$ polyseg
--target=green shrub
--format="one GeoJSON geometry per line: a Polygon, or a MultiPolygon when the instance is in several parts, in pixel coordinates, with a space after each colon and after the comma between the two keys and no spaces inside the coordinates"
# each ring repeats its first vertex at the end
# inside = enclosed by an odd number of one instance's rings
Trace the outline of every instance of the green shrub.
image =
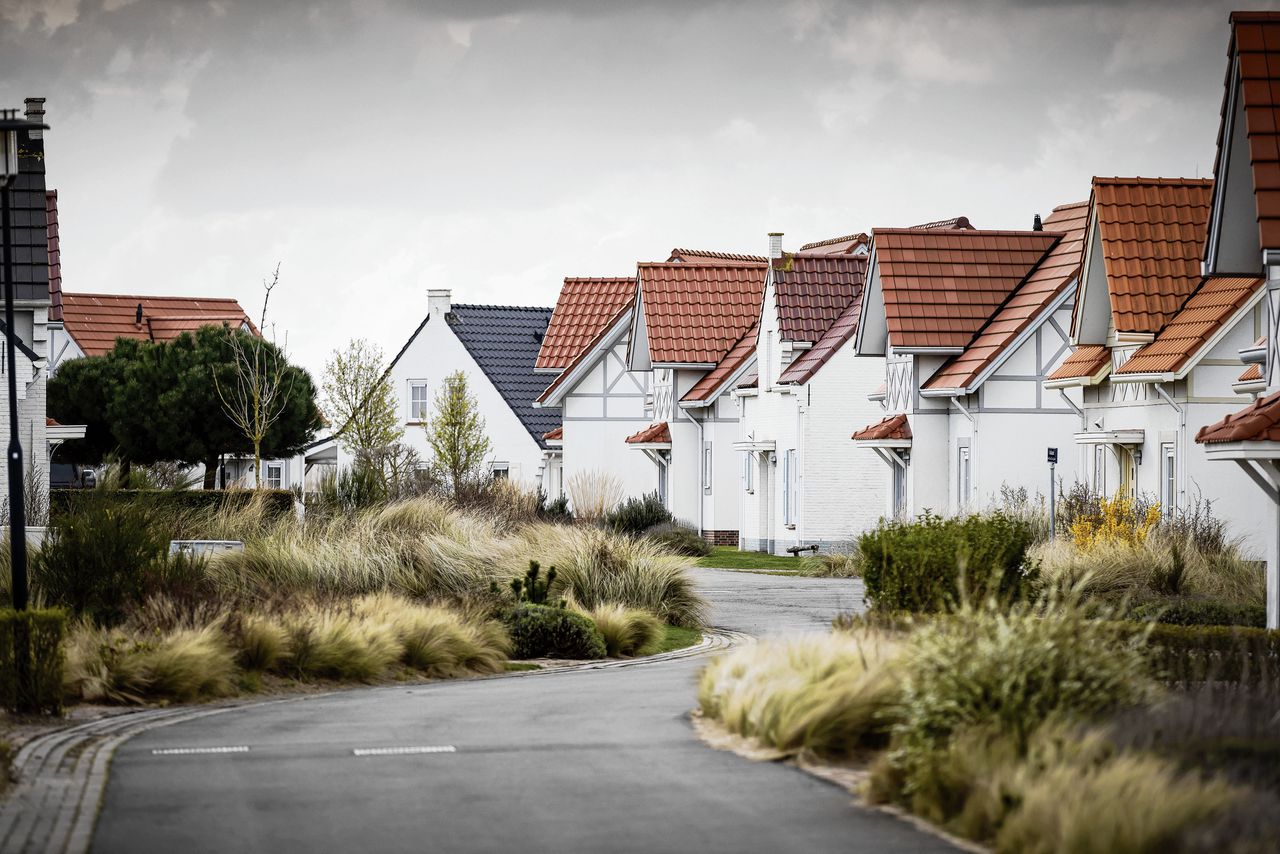
{"type": "Polygon", "coordinates": [[[603,638],[594,624],[581,614],[561,608],[523,603],[514,609],[509,618],[509,629],[514,648],[513,657],[517,659],[545,658],[559,658],[577,660],[592,660],[606,657],[607,652],[603,638]]]}
{"type": "Polygon", "coordinates": [[[652,492],[639,498],[629,498],[605,514],[604,522],[607,527],[619,533],[639,536],[655,526],[669,523],[673,521],[672,515],[656,492],[652,492]]]}
{"type": "Polygon", "coordinates": [[[50,491],[50,516],[55,522],[60,516],[77,513],[83,505],[145,505],[163,515],[173,517],[194,513],[205,513],[246,508],[256,503],[264,505],[270,515],[280,517],[294,512],[294,496],[290,490],[214,490],[106,489],[88,490],[54,489],[50,491]]]}
{"type": "Polygon", "coordinates": [[[160,520],[154,508],[143,503],[121,502],[88,494],[84,499],[76,502],[73,509],[54,518],[42,548],[32,556],[32,585],[48,603],[66,608],[78,615],[86,615],[102,624],[114,624],[122,620],[128,604],[142,600],[148,591],[148,575],[165,561],[168,549],[168,535],[161,529],[160,520]]]}
{"type": "Polygon", "coordinates": [[[628,608],[622,605],[600,605],[588,611],[581,612],[594,624],[601,635],[609,657],[631,657],[649,654],[658,647],[664,637],[664,626],[661,620],[646,611],[628,608]]]}
{"type": "Polygon", "coordinates": [[[946,519],[927,513],[914,522],[883,520],[877,528],[863,535],[858,542],[868,602],[876,609],[934,612],[960,600],[962,587],[977,602],[993,595],[1005,601],[1015,600],[1024,595],[1029,580],[1024,555],[1032,542],[1032,529],[1028,522],[999,513],[946,519]]]}
{"type": "Polygon", "coordinates": [[[547,604],[548,596],[555,581],[557,572],[554,566],[550,567],[544,580],[540,580],[540,563],[531,560],[525,577],[512,579],[510,586],[516,601],[531,604],[547,604]]]}
{"type": "Polygon", "coordinates": [[[1005,610],[991,603],[982,606],[964,605],[950,618],[926,622],[909,638],[902,664],[902,718],[895,730],[893,762],[902,771],[907,795],[927,776],[923,770],[954,732],[973,726],[992,726],[1011,738],[1018,749],[1024,751],[1032,733],[1049,718],[1087,719],[1138,704],[1153,695],[1141,629],[1090,619],[1076,600],[1049,600],[1005,610]]]}
{"type": "Polygon", "coordinates": [[[1154,621],[1165,624],[1189,626],[1237,626],[1266,628],[1266,607],[1259,605],[1238,605],[1211,599],[1173,596],[1144,603],[1131,608],[1127,618],[1139,622],[1154,621]]]}
{"type": "Polygon", "coordinates": [[[60,610],[25,610],[20,612],[9,609],[0,610],[0,702],[6,710],[22,713],[60,713],[62,708],[62,688],[65,664],[63,642],[66,626],[66,615],[60,610]]]}
{"type": "Polygon", "coordinates": [[[1242,627],[1210,626],[1188,626],[1157,624],[1151,625],[1146,654],[1156,674],[1167,681],[1179,683],[1192,683],[1209,681],[1254,684],[1276,679],[1280,674],[1280,631],[1242,627]]]}
{"type": "Polygon", "coordinates": [[[644,532],[644,536],[671,552],[678,555],[693,557],[705,556],[712,553],[712,546],[695,530],[690,526],[674,522],[669,522],[653,526],[644,532]]]}

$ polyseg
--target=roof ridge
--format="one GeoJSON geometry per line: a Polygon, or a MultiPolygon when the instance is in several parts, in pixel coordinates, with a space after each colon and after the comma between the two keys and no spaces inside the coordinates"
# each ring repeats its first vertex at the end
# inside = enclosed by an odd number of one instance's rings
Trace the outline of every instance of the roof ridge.
{"type": "Polygon", "coordinates": [[[450,310],[461,308],[495,309],[519,311],[530,311],[549,312],[553,311],[553,307],[535,306],[524,306],[497,304],[484,304],[454,303],[450,310]]]}
{"type": "Polygon", "coordinates": [[[1270,22],[1280,21],[1280,12],[1274,11],[1234,11],[1229,14],[1229,23],[1247,22],[1247,23],[1270,22]]]}
{"type": "Polygon", "coordinates": [[[564,283],[572,282],[593,283],[616,282],[634,282],[635,276],[631,275],[628,276],[603,276],[599,277],[585,276],[564,276],[564,283]]]}
{"type": "Polygon", "coordinates": [[[1010,230],[956,229],[952,230],[928,229],[917,227],[900,227],[896,228],[878,228],[874,230],[876,234],[922,234],[937,235],[941,237],[961,236],[967,239],[975,239],[979,237],[1002,236],[1065,236],[1065,232],[1046,229],[1038,231],[1034,230],[1010,230]]]}
{"type": "Polygon", "coordinates": [[[1132,184],[1143,185],[1167,186],[1186,185],[1210,185],[1214,182],[1212,178],[1181,178],[1151,177],[1136,176],[1132,177],[1116,176],[1093,176],[1093,183],[1100,183],[1112,185],[1132,184]]]}
{"type": "Polygon", "coordinates": [[[1052,212],[1054,212],[1089,206],[1089,201],[1086,200],[1059,205],[1052,208],[1052,212]]]}
{"type": "Polygon", "coordinates": [[[866,232],[858,232],[851,234],[812,242],[802,245],[799,251],[803,251],[807,249],[820,247],[862,238],[870,238],[866,232]]]}
{"type": "Polygon", "coordinates": [[[195,296],[173,295],[153,295],[131,294],[95,293],[72,291],[63,291],[64,296],[81,297],[135,299],[174,299],[192,301],[196,300],[238,302],[238,298],[230,297],[195,296]]]}
{"type": "MultiPolygon", "coordinates": [[[[750,266],[740,261],[736,263],[713,260],[705,261],[700,260],[691,262],[671,261],[663,261],[659,262],[649,261],[636,262],[638,267],[667,267],[678,268],[707,267],[733,269],[738,270],[751,268],[750,266]]],[[[768,259],[761,256],[757,266],[763,267],[767,265],[768,259]]]]}
{"type": "MultiPolygon", "coordinates": [[[[755,261],[766,262],[767,258],[763,256],[746,253],[736,253],[711,250],[700,250],[683,247],[672,248],[671,255],[675,255],[683,253],[687,254],[713,258],[723,258],[728,260],[755,261]]],[[[682,263],[669,261],[668,263],[682,263]]]]}

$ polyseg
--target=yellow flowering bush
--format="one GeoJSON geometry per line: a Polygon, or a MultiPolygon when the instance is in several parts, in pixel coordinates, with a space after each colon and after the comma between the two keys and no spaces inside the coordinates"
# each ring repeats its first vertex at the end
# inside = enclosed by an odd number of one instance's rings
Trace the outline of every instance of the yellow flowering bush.
{"type": "Polygon", "coordinates": [[[1076,547],[1083,551],[1088,551],[1101,544],[1120,544],[1135,547],[1142,545],[1161,518],[1160,504],[1149,505],[1143,512],[1132,497],[1118,493],[1113,498],[1100,498],[1098,513],[1079,517],[1071,526],[1070,531],[1076,547]]]}

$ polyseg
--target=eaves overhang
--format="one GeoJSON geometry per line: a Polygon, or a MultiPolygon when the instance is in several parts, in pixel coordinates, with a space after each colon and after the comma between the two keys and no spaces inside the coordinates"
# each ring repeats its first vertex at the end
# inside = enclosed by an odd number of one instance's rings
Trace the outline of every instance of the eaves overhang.
{"type": "Polygon", "coordinates": [[[1240,442],[1214,443],[1201,444],[1206,457],[1211,460],[1280,460],[1280,442],[1268,441],[1244,441],[1240,442]]]}
{"type": "Polygon", "coordinates": [[[775,450],[776,444],[775,440],[763,440],[759,441],[741,441],[732,443],[732,447],[734,451],[755,452],[770,452],[775,450]]]}
{"type": "Polygon", "coordinates": [[[966,396],[972,393],[972,390],[965,388],[942,388],[940,389],[920,389],[919,396],[927,398],[949,398],[966,396]]]}
{"type": "Polygon", "coordinates": [[[1081,445],[1114,445],[1131,446],[1142,445],[1145,440],[1145,431],[1141,429],[1125,429],[1121,430],[1089,431],[1074,433],[1074,443],[1081,445]]]}
{"type": "Polygon", "coordinates": [[[894,355],[961,355],[964,351],[964,347],[907,347],[892,345],[888,348],[894,355]]]}
{"type": "Polygon", "coordinates": [[[860,447],[873,448],[900,449],[909,449],[912,445],[912,439],[853,439],[854,443],[860,447]]]}
{"type": "Polygon", "coordinates": [[[1111,382],[1116,383],[1162,383],[1173,382],[1180,378],[1180,374],[1175,372],[1149,373],[1140,373],[1126,374],[1119,371],[1111,375],[1111,382]]]}

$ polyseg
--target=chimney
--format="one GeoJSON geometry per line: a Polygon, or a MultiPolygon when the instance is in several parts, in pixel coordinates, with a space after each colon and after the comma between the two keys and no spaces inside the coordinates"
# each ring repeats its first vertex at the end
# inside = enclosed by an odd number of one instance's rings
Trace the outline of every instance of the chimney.
{"type": "Polygon", "coordinates": [[[447,289],[429,289],[427,293],[428,297],[428,304],[429,316],[442,316],[451,310],[451,290],[447,289]]]}
{"type": "Polygon", "coordinates": [[[141,325],[143,320],[143,307],[142,303],[138,303],[136,307],[135,318],[135,324],[141,325]]]}
{"type": "MultiPolygon", "coordinates": [[[[25,118],[29,121],[43,124],[45,113],[44,106],[46,99],[42,97],[29,97],[25,99],[25,118]]],[[[30,131],[29,135],[31,139],[42,139],[42,130],[36,129],[30,131]]]]}
{"type": "Polygon", "coordinates": [[[1038,213],[1034,215],[1033,221],[1032,230],[1036,232],[1039,232],[1043,230],[1043,224],[1041,216],[1038,213]]]}
{"type": "Polygon", "coordinates": [[[781,258],[783,254],[782,247],[782,242],[783,232],[771,232],[768,234],[769,240],[769,259],[777,259],[781,258]]]}

